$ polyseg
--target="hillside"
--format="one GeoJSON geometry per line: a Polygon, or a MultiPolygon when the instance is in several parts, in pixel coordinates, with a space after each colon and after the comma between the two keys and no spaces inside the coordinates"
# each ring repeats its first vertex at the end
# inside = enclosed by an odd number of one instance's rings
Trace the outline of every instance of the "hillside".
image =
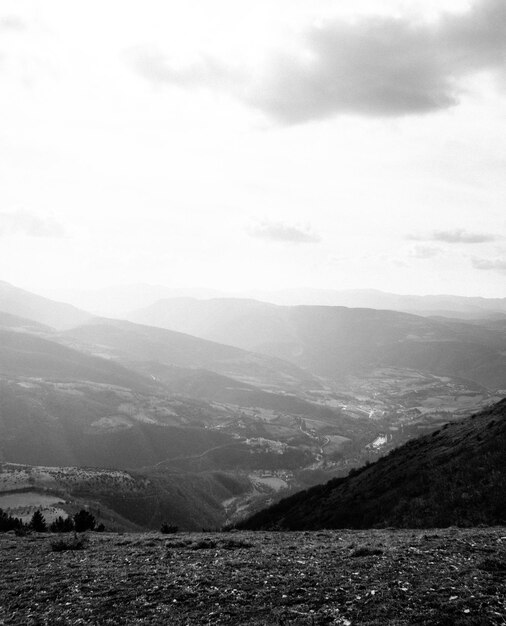
{"type": "Polygon", "coordinates": [[[348,477],[336,479],[285,499],[239,524],[239,528],[256,529],[286,529],[291,530],[333,528],[408,527],[443,527],[454,525],[500,524],[506,522],[506,456],[506,399],[493,406],[461,422],[449,424],[439,431],[409,442],[373,464],[351,472],[348,477]]]}
{"type": "Polygon", "coordinates": [[[40,509],[49,522],[59,515],[65,516],[86,507],[109,529],[124,530],[159,529],[163,522],[168,522],[186,530],[200,530],[204,528],[218,528],[226,522],[226,514],[221,502],[248,490],[250,486],[248,481],[223,472],[194,473],[162,472],[156,468],[143,470],[128,471],[112,469],[82,467],[34,466],[5,463],[0,463],[0,508],[11,515],[28,521],[35,510],[40,509]]]}
{"type": "Polygon", "coordinates": [[[200,337],[250,350],[288,361],[317,375],[335,379],[381,367],[397,367],[423,371],[431,374],[467,379],[492,389],[506,389],[506,335],[492,326],[480,330],[475,324],[453,323],[395,311],[325,306],[278,306],[252,300],[217,299],[213,300],[176,299],[161,301],[130,316],[135,321],[189,333],[200,337]]]}
{"type": "Polygon", "coordinates": [[[145,391],[154,385],[149,379],[120,365],[109,360],[86,354],[45,338],[29,333],[0,329],[0,375],[38,377],[63,381],[79,380],[84,381],[91,381],[103,384],[122,385],[145,391]]]}
{"type": "Polygon", "coordinates": [[[140,367],[144,371],[151,364],[174,366],[185,368],[204,369],[248,383],[257,384],[265,388],[295,388],[299,390],[305,387],[318,388],[319,384],[315,377],[291,363],[273,357],[246,351],[230,345],[207,340],[188,334],[140,324],[117,320],[99,319],[92,323],[80,326],[60,334],[60,339],[83,350],[113,358],[134,369],[140,367]]]}
{"type": "Polygon", "coordinates": [[[81,324],[92,318],[90,314],[66,303],[54,301],[16,287],[4,281],[0,281],[0,311],[16,316],[29,319],[44,325],[59,329],[68,328],[81,324]]]}

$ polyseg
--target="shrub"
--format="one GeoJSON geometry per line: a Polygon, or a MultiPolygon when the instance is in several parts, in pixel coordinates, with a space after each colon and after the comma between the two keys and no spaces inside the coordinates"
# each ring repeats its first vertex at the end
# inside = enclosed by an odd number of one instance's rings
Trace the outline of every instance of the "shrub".
{"type": "Polygon", "coordinates": [[[231,550],[236,549],[246,548],[248,549],[253,547],[254,545],[241,539],[236,540],[234,539],[226,539],[221,542],[221,546],[225,549],[231,550]]]}
{"type": "Polygon", "coordinates": [[[90,513],[83,509],[74,515],[74,523],[76,532],[83,532],[89,530],[93,531],[95,527],[96,523],[95,517],[90,513]]]}
{"type": "Polygon", "coordinates": [[[354,557],[377,556],[383,554],[383,550],[376,548],[370,548],[366,546],[356,548],[350,556],[354,557]]]}
{"type": "Polygon", "coordinates": [[[51,551],[56,552],[71,550],[81,550],[87,548],[87,539],[83,536],[78,536],[75,532],[72,537],[68,538],[62,538],[51,542],[51,551]]]}
{"type": "Polygon", "coordinates": [[[173,525],[169,525],[167,522],[163,523],[159,531],[163,534],[173,534],[177,533],[179,529],[177,526],[173,525]]]}

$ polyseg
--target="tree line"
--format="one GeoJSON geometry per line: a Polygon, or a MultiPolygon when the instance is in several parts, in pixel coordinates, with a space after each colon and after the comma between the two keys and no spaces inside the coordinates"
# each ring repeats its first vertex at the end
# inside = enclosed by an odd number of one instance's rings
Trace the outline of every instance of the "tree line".
{"type": "Polygon", "coordinates": [[[52,522],[48,524],[45,518],[40,510],[36,510],[33,514],[31,520],[27,523],[23,522],[22,519],[11,516],[0,508],[0,532],[4,532],[13,531],[22,533],[27,531],[63,533],[66,532],[80,532],[91,531],[102,532],[106,530],[102,523],[97,524],[95,517],[90,512],[83,509],[71,516],[64,518],[61,515],[52,522]]]}

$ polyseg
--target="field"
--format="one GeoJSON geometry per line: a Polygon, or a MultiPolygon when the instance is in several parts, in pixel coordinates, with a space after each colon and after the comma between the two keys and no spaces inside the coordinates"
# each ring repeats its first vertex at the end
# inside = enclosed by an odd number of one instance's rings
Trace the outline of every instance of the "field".
{"type": "Polygon", "coordinates": [[[263,625],[377,625],[506,625],[506,527],[479,529],[336,531],[297,533],[204,533],[165,535],[157,534],[92,534],[84,550],[56,552],[50,548],[55,535],[0,536],[1,575],[0,580],[0,625],[80,624],[263,625]]]}

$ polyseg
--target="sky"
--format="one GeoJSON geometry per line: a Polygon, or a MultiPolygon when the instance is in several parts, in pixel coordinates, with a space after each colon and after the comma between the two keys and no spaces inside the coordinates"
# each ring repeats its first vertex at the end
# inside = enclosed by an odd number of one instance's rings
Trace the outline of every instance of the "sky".
{"type": "Polygon", "coordinates": [[[140,283],[231,291],[306,287],[333,289],[374,288],[398,293],[506,296],[506,2],[499,0],[93,0],[0,0],[0,279],[37,292],[58,288],[92,288],[140,283]]]}

